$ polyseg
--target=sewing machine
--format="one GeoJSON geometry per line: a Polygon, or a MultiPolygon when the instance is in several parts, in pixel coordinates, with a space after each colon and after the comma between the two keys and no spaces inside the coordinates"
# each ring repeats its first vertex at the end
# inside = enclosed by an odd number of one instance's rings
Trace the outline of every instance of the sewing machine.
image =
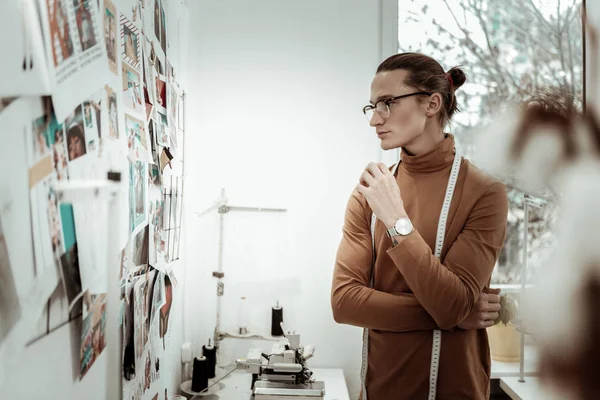
{"type": "MultiPolygon", "coordinates": [[[[270,354],[263,353],[260,349],[251,349],[245,359],[237,359],[236,364],[237,368],[252,373],[252,393],[255,400],[288,400],[292,398],[296,400],[316,400],[324,398],[325,391],[324,382],[320,381],[313,381],[312,372],[306,365],[306,361],[314,355],[315,347],[311,345],[307,346],[300,346],[300,334],[284,333],[287,343],[278,343],[274,344],[270,354]]],[[[286,332],[285,328],[282,323],[283,332],[286,332]]]]}

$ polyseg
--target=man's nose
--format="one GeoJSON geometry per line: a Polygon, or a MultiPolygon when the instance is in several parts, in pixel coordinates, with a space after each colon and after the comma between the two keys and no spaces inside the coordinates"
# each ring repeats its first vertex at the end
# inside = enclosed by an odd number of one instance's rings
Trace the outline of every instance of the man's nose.
{"type": "Polygon", "coordinates": [[[369,123],[370,126],[375,127],[379,125],[382,125],[384,121],[383,117],[376,111],[374,111],[373,115],[369,123]]]}

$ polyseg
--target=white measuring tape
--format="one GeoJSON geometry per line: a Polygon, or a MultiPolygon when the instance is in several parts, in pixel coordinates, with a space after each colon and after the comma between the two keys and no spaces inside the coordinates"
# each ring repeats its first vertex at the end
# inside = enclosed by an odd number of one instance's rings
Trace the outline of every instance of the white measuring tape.
{"type": "MultiPolygon", "coordinates": [[[[434,255],[439,258],[442,250],[449,211],[460,168],[461,160],[460,154],[456,151],[439,220],[436,238],[435,250],[434,255]]],[[[439,369],[439,361],[441,349],[441,332],[438,328],[433,331],[433,339],[430,368],[428,400],[435,400],[438,373],[439,369]]],[[[369,330],[364,328],[363,339],[361,376],[363,400],[367,400],[366,381],[366,377],[368,366],[368,352],[369,330]]],[[[370,287],[374,286],[374,268],[376,256],[375,251],[375,230],[376,216],[373,212],[371,222],[371,234],[373,254],[373,260],[370,287]]],[[[393,167],[392,174],[395,175],[399,163],[393,167]]]]}

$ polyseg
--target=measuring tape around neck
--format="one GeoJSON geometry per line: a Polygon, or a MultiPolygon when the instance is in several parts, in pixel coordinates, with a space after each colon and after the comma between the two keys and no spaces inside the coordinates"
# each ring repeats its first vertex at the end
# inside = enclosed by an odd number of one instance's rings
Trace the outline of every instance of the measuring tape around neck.
{"type": "MultiPolygon", "coordinates": [[[[455,155],[438,223],[435,248],[434,253],[436,257],[440,258],[444,240],[447,221],[449,211],[460,168],[461,157],[458,151],[455,151],[455,155]]],[[[438,328],[433,331],[433,337],[429,381],[429,389],[428,400],[435,400],[438,373],[439,369],[439,360],[441,349],[441,332],[438,328]]],[[[361,369],[362,395],[362,400],[368,400],[366,388],[366,378],[368,367],[368,353],[369,329],[365,328],[363,334],[362,362],[361,369]]],[[[371,233],[373,256],[372,269],[370,287],[374,287],[374,269],[376,257],[375,250],[375,230],[376,216],[373,212],[371,220],[371,233]]],[[[395,175],[399,163],[397,163],[392,170],[392,174],[395,175]]]]}

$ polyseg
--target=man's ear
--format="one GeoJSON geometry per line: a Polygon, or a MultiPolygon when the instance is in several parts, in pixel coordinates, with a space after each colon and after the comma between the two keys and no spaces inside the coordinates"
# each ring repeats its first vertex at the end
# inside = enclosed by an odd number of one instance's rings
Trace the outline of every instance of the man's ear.
{"type": "Polygon", "coordinates": [[[443,107],[443,101],[440,93],[433,93],[429,98],[428,103],[426,109],[426,113],[428,117],[432,117],[440,112],[442,107],[443,107]]]}

